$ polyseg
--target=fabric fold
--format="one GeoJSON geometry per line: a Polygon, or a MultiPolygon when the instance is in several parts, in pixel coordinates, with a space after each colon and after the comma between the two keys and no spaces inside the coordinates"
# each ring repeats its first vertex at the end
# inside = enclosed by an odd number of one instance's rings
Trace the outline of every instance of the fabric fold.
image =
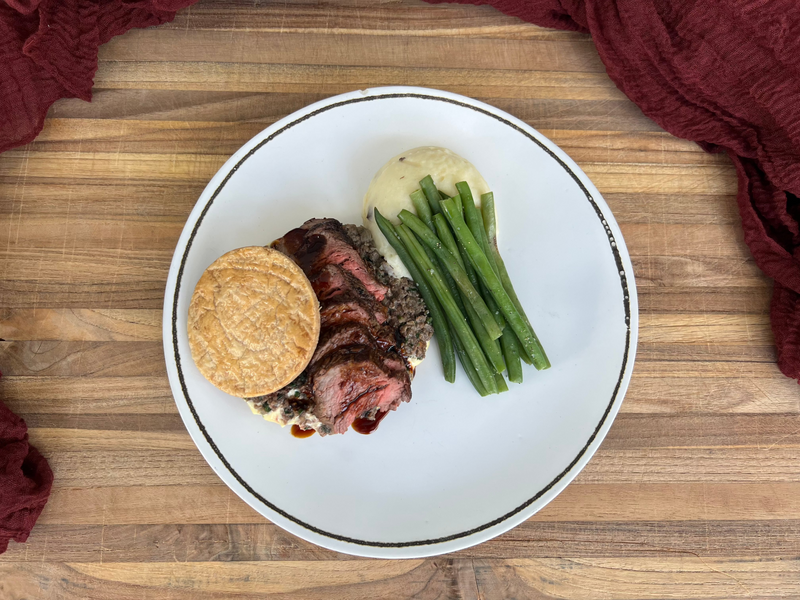
{"type": "Polygon", "coordinates": [[[25,542],[49,497],[53,481],[53,474],[45,458],[33,447],[29,445],[26,423],[0,401],[0,554],[6,551],[9,541],[25,542]]]}
{"type": "MultiPolygon", "coordinates": [[[[90,100],[93,80],[98,64],[98,49],[101,44],[131,28],[156,25],[173,19],[177,9],[192,4],[194,0],[129,1],[121,0],[0,0],[0,151],[30,142],[41,131],[48,108],[59,98],[70,97],[90,100]]],[[[46,503],[53,483],[53,474],[45,458],[29,444],[26,423],[0,402],[0,553],[5,551],[10,540],[24,543],[46,503]]]]}
{"type": "Polygon", "coordinates": [[[694,141],[709,152],[726,151],[738,174],[738,203],[746,242],[759,268],[775,281],[771,315],[779,366],[786,375],[800,380],[800,204],[800,7],[795,0],[744,0],[735,3],[717,0],[699,3],[692,0],[667,0],[659,2],[636,0],[460,0],[469,4],[490,4],[504,12],[542,26],[590,33],[611,79],[649,117],[674,136],[694,141]]]}
{"type": "Polygon", "coordinates": [[[148,27],[171,21],[179,9],[192,4],[197,0],[0,0],[0,109],[0,152],[32,141],[41,130],[48,109],[57,99],[71,97],[90,101],[93,79],[98,67],[98,49],[100,45],[132,28],[148,27]]]}

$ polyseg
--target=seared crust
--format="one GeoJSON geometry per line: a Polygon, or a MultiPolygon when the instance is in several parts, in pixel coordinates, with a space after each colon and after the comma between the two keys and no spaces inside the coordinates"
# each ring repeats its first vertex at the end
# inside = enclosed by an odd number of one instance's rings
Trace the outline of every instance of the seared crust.
{"type": "Polygon", "coordinates": [[[291,259],[278,251],[262,247],[246,247],[229,252],[218,259],[204,272],[194,291],[188,313],[188,336],[192,355],[199,369],[208,380],[224,392],[244,398],[269,394],[278,390],[296,378],[307,366],[318,343],[320,328],[320,313],[317,298],[306,275],[291,259]]]}

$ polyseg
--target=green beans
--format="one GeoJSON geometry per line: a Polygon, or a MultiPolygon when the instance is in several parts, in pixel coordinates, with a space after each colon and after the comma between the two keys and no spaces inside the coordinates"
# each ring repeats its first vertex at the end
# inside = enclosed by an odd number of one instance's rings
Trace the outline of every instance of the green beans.
{"type": "Polygon", "coordinates": [[[490,394],[485,389],[469,357],[460,343],[457,337],[453,337],[453,341],[456,352],[468,378],[480,396],[484,397],[490,394]]]}
{"type": "Polygon", "coordinates": [[[452,277],[459,289],[465,296],[483,322],[485,329],[492,339],[498,339],[502,334],[502,330],[493,317],[479,293],[472,285],[465,271],[449,251],[445,249],[442,243],[424,223],[412,213],[403,209],[398,215],[402,223],[411,229],[436,256],[452,277]]]}
{"type": "MultiPolygon", "coordinates": [[[[491,267],[489,261],[462,217],[456,210],[456,205],[452,199],[441,201],[440,205],[447,219],[457,238],[465,247],[469,260],[475,268],[478,276],[487,288],[498,305],[510,328],[517,336],[523,347],[534,359],[534,364],[538,369],[547,368],[549,364],[538,339],[532,329],[522,317],[502,285],[498,276],[491,267]]],[[[465,201],[465,212],[468,210],[465,201]]]]}
{"type": "MultiPolygon", "coordinates": [[[[513,287],[511,280],[499,250],[497,242],[497,235],[496,216],[493,193],[490,192],[481,196],[481,210],[487,238],[488,253],[493,256],[494,260],[501,283],[515,306],[525,321],[532,332],[532,326],[513,287]]],[[[536,368],[548,368],[550,364],[545,352],[540,346],[544,366],[536,368]]],[[[536,364],[536,360],[534,356],[527,357],[536,364]]]]}
{"type": "Polygon", "coordinates": [[[376,222],[389,243],[395,250],[414,280],[431,316],[432,325],[438,342],[445,380],[451,383],[455,381],[456,372],[455,363],[455,352],[451,335],[446,317],[440,304],[416,264],[411,258],[392,224],[382,216],[376,207],[374,211],[376,222]]]}
{"type": "Polygon", "coordinates": [[[444,216],[440,213],[435,215],[434,215],[432,219],[435,231],[439,239],[451,254],[457,261],[462,268],[465,268],[465,263],[458,249],[457,243],[444,216]]]}
{"type": "Polygon", "coordinates": [[[503,335],[500,340],[508,375],[509,381],[516,383],[523,383],[523,375],[519,350],[516,337],[507,325],[503,331],[503,335]]]}
{"type": "Polygon", "coordinates": [[[529,323],[519,300],[515,292],[503,260],[499,252],[496,235],[497,229],[493,193],[490,192],[481,196],[482,206],[481,204],[482,219],[485,226],[487,237],[487,248],[489,253],[493,255],[499,274],[502,283],[514,303],[527,322],[529,323]]]}
{"type": "MultiPolygon", "coordinates": [[[[467,312],[457,285],[451,274],[429,246],[423,245],[424,250],[431,262],[440,267],[444,279],[454,298],[459,309],[463,313],[467,312]]],[[[417,212],[428,227],[432,233],[435,231],[430,208],[424,195],[420,189],[409,195],[414,205],[417,212]]]]}
{"type": "MultiPolygon", "coordinates": [[[[457,209],[462,216],[463,218],[463,203],[461,197],[457,194],[455,197],[455,201],[457,209]]],[[[448,198],[444,198],[442,199],[446,199],[448,198]]]]}
{"type": "Polygon", "coordinates": [[[496,247],[497,247],[496,239],[497,233],[496,216],[493,192],[489,192],[481,195],[481,211],[484,225],[488,241],[496,247]]]}
{"type": "Polygon", "coordinates": [[[453,382],[455,377],[455,355],[459,359],[469,380],[481,396],[508,391],[508,382],[523,383],[522,360],[540,369],[548,368],[550,364],[512,286],[507,270],[497,247],[497,231],[493,194],[482,195],[480,210],[476,206],[469,186],[465,181],[456,183],[457,194],[452,198],[438,189],[430,175],[419,181],[420,188],[410,195],[416,214],[404,209],[398,215],[401,225],[393,225],[375,209],[377,223],[413,277],[428,308],[442,354],[442,361],[447,380],[453,382]]]}
{"type": "Polygon", "coordinates": [[[425,253],[420,242],[416,238],[411,230],[405,224],[401,224],[397,229],[400,239],[410,255],[412,260],[422,267],[422,272],[439,301],[450,324],[469,357],[487,393],[497,393],[497,386],[493,372],[482,352],[474,333],[468,325],[464,316],[459,310],[452,295],[447,287],[441,274],[425,253]]]}
{"type": "Polygon", "coordinates": [[[432,220],[432,212],[430,207],[424,194],[421,190],[415,190],[410,196],[418,217],[424,221],[432,231],[435,228],[432,220]]]}
{"type": "MultiPolygon", "coordinates": [[[[465,192],[464,206],[470,206],[463,210],[469,214],[468,227],[480,244],[489,261],[490,265],[503,284],[513,303],[515,295],[505,286],[491,246],[488,230],[489,224],[492,228],[492,235],[496,240],[496,223],[494,218],[494,209],[493,194],[490,192],[481,196],[481,209],[484,215],[483,219],[475,207],[469,186],[466,182],[461,182],[456,185],[465,192]],[[485,220],[488,213],[491,213],[492,217],[490,224],[485,220]]],[[[520,359],[524,360],[527,364],[533,364],[533,359],[519,345],[515,335],[509,328],[505,327],[506,323],[502,316],[499,321],[504,327],[504,334],[507,338],[501,342],[505,362],[508,368],[509,380],[516,383],[522,383],[522,373],[520,359]],[[508,337],[514,337],[514,340],[509,340],[508,337]]],[[[499,309],[484,285],[480,288],[490,310],[498,317],[499,309]]],[[[530,328],[530,323],[522,310],[521,305],[514,303],[517,308],[530,328]]]]}
{"type": "MultiPolygon", "coordinates": [[[[466,254],[466,250],[460,242],[456,240],[460,257],[460,262],[464,267],[470,281],[476,289],[480,291],[482,297],[486,303],[487,307],[494,316],[496,321],[501,328],[506,327],[506,321],[499,309],[486,288],[479,280],[466,254]]],[[[460,196],[458,195],[453,198],[456,202],[456,210],[463,216],[463,208],[460,196]]],[[[447,223],[443,216],[441,218],[447,223]]],[[[448,232],[451,230],[448,225],[448,232]]],[[[439,225],[436,226],[438,231],[439,225]]]]}
{"type": "Polygon", "coordinates": [[[479,217],[470,188],[467,182],[464,181],[456,183],[456,189],[457,189],[462,202],[464,219],[475,236],[474,224],[479,217]]]}
{"type": "MultiPolygon", "coordinates": [[[[441,268],[445,282],[453,295],[459,310],[465,311],[464,306],[455,281],[449,272],[436,256],[433,250],[426,245],[423,245],[423,249],[427,255],[430,261],[441,268]]],[[[432,219],[432,214],[426,198],[420,189],[409,195],[419,216],[431,231],[435,231],[432,219]]]]}
{"type": "Polygon", "coordinates": [[[508,385],[503,377],[500,373],[496,373],[495,378],[498,390],[498,393],[500,393],[508,391],[508,385]]]}
{"type": "MultiPolygon", "coordinates": [[[[513,288],[509,289],[510,279],[507,286],[501,275],[501,270],[498,263],[499,253],[493,252],[485,226],[484,218],[481,213],[476,209],[470,188],[466,182],[460,182],[455,185],[463,194],[462,202],[465,219],[470,230],[486,256],[491,268],[501,281],[504,288],[520,313],[528,327],[535,337],[535,333],[518,300],[515,302],[516,295],[513,288]]],[[[523,344],[515,344],[516,351],[527,364],[534,364],[539,369],[550,366],[545,354],[544,361],[537,361],[523,344]]],[[[484,215],[491,214],[494,218],[494,202],[493,193],[490,192],[481,196],[482,208],[485,200],[490,209],[486,211],[484,215]]],[[[496,223],[492,217],[492,228],[496,237],[496,223]]],[[[497,306],[487,301],[491,309],[497,306]]]]}
{"type": "Polygon", "coordinates": [[[465,182],[460,182],[455,185],[459,191],[462,201],[464,218],[471,232],[477,241],[479,246],[486,256],[489,263],[495,273],[499,278],[499,272],[493,256],[488,247],[488,241],[481,215],[475,206],[474,201],[469,185],[465,182]]]}
{"type": "MultiPolygon", "coordinates": [[[[464,293],[462,291],[466,315],[487,358],[496,371],[501,374],[505,369],[505,363],[501,345],[496,339],[491,339],[483,323],[464,293]]],[[[433,215],[433,220],[439,239],[463,269],[465,266],[454,237],[445,218],[442,214],[433,215]]],[[[491,307],[487,304],[487,308],[491,311],[491,307]]],[[[471,284],[473,279],[469,277],[471,284]]]]}
{"type": "Polygon", "coordinates": [[[420,186],[426,197],[434,214],[438,214],[442,212],[439,205],[441,198],[442,200],[441,194],[434,184],[433,180],[430,175],[427,176],[419,181],[420,186]]]}

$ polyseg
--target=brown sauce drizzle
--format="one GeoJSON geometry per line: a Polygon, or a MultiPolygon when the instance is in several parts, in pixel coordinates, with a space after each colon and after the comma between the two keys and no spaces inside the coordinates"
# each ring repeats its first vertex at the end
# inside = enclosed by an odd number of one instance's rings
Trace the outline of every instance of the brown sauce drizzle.
{"type": "Polygon", "coordinates": [[[363,435],[368,435],[378,428],[381,421],[385,418],[389,411],[384,411],[377,414],[374,420],[363,418],[355,419],[351,426],[353,430],[363,435]]]}
{"type": "Polygon", "coordinates": [[[311,270],[319,255],[326,246],[326,241],[323,235],[313,234],[306,237],[305,244],[299,251],[295,253],[295,258],[303,271],[308,274],[311,270]]]}
{"type": "Polygon", "coordinates": [[[321,252],[323,251],[326,245],[326,240],[323,235],[315,234],[310,234],[304,229],[300,228],[296,228],[287,233],[282,239],[284,248],[294,259],[301,268],[306,274],[310,273],[321,252]]]}
{"type": "Polygon", "coordinates": [[[307,438],[315,434],[317,432],[313,429],[304,430],[297,425],[293,424],[291,428],[291,434],[295,437],[301,439],[307,438]]]}
{"type": "MultiPolygon", "coordinates": [[[[299,228],[297,228],[290,231],[282,237],[282,241],[285,248],[288,253],[294,255],[301,247],[305,240],[306,230],[299,228]]],[[[280,239],[276,243],[281,241],[280,239]]]]}

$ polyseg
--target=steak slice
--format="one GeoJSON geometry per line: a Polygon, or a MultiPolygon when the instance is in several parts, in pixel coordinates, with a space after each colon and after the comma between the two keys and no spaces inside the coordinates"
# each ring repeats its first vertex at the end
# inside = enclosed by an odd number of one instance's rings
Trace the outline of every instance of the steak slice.
{"type": "Polygon", "coordinates": [[[311,362],[313,364],[332,351],[342,347],[355,345],[370,346],[376,346],[384,351],[393,350],[397,345],[396,333],[391,327],[376,325],[372,327],[358,323],[350,323],[324,328],[311,362]]]}
{"type": "MultiPolygon", "coordinates": [[[[404,368],[397,369],[393,368],[397,361],[390,355],[394,352],[382,353],[372,347],[362,345],[342,346],[331,351],[310,367],[310,380],[316,404],[314,411],[318,419],[334,433],[345,433],[355,419],[364,416],[374,416],[378,413],[396,409],[401,402],[411,400],[410,377],[404,368]]],[[[397,358],[402,366],[402,359],[397,358]]]]}
{"type": "Polygon", "coordinates": [[[311,219],[298,228],[291,231],[275,242],[273,246],[293,258],[310,278],[327,265],[338,265],[358,279],[376,300],[382,301],[390,289],[379,282],[366,265],[340,222],[334,219],[326,218],[324,219],[311,219]]]}
{"type": "Polygon", "coordinates": [[[354,295],[347,293],[342,293],[320,303],[321,330],[338,325],[355,322],[365,325],[370,326],[376,321],[375,315],[364,306],[354,295]]]}
{"type": "Polygon", "coordinates": [[[350,301],[357,303],[373,316],[378,323],[384,323],[388,318],[388,310],[384,305],[378,302],[367,291],[361,283],[347,271],[336,265],[326,265],[314,276],[310,280],[313,288],[321,304],[343,295],[350,301]]]}

